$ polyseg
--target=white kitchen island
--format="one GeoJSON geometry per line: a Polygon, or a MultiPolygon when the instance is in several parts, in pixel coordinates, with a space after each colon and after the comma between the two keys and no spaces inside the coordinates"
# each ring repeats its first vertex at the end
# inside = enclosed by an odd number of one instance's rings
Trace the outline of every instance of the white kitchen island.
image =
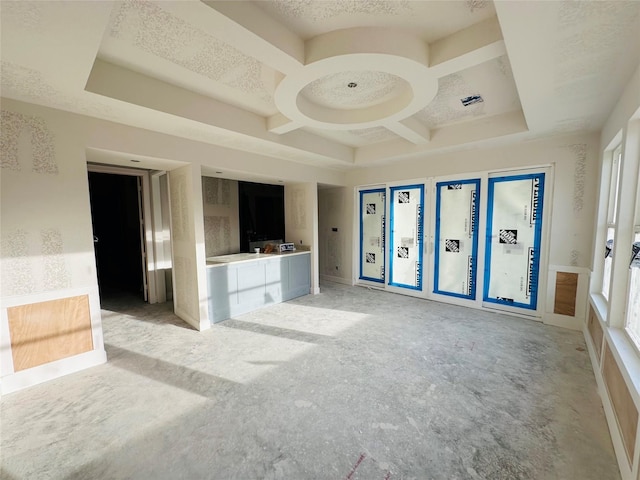
{"type": "Polygon", "coordinates": [[[269,305],[278,303],[309,294],[311,285],[310,272],[310,251],[300,251],[291,253],[271,254],[241,253],[207,258],[207,276],[209,317],[212,324],[269,305]]]}

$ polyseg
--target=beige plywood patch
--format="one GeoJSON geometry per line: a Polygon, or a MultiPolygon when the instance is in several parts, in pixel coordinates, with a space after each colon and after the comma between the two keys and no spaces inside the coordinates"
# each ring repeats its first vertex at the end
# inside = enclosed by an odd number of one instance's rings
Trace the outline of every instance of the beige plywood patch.
{"type": "Polygon", "coordinates": [[[635,449],[635,445],[638,422],[638,412],[624,379],[614,358],[608,345],[606,344],[603,362],[603,376],[609,395],[618,424],[627,456],[630,464],[635,449]]]}
{"type": "Polygon", "coordinates": [[[20,371],[86,352],[91,351],[93,347],[89,302],[88,295],[83,295],[61,299],[13,307],[7,309],[13,359],[15,371],[20,371]]]}
{"type": "Polygon", "coordinates": [[[578,273],[557,272],[556,279],[555,293],[554,312],[556,314],[571,316],[575,316],[575,309],[578,280],[578,273]]]}
{"type": "Polygon", "coordinates": [[[603,333],[602,328],[596,315],[594,310],[591,306],[589,311],[588,326],[588,330],[595,348],[596,355],[599,362],[601,359],[601,353],[603,337],[603,333]]]}

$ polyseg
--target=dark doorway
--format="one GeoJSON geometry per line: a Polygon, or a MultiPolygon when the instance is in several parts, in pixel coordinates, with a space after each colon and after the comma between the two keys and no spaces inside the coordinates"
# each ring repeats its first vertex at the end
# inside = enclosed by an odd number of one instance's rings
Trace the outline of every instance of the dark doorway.
{"type": "Polygon", "coordinates": [[[139,194],[139,177],[104,173],[89,172],[89,183],[96,261],[101,302],[117,300],[136,301],[144,302],[144,292],[139,194]]]}
{"type": "Polygon", "coordinates": [[[239,181],[238,185],[239,197],[239,206],[240,250],[245,253],[250,251],[250,242],[280,239],[284,240],[285,230],[284,199],[284,186],[239,181]]]}

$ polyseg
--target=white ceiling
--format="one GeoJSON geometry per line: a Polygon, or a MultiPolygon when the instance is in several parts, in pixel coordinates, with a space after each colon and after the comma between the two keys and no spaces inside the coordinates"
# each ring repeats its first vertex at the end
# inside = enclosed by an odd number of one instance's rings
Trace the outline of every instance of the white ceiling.
{"type": "Polygon", "coordinates": [[[192,1],[62,2],[0,1],[1,28],[2,96],[258,154],[332,168],[349,168],[470,146],[474,141],[485,144],[600,128],[640,60],[640,1],[473,1],[299,0],[204,2],[192,1]],[[461,98],[481,94],[483,101],[464,108],[461,98]]]}

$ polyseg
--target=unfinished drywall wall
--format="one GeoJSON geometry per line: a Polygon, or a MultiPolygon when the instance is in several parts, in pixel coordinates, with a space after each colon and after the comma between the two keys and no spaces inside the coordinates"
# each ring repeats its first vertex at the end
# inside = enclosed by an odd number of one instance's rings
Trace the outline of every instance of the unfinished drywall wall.
{"type": "Polygon", "coordinates": [[[307,182],[305,183],[289,183],[285,185],[284,193],[285,197],[285,241],[294,243],[298,248],[308,246],[311,251],[311,293],[319,293],[318,212],[318,195],[316,182],[307,182]]]}
{"type": "Polygon", "coordinates": [[[234,180],[204,176],[202,180],[205,242],[206,257],[240,252],[238,192],[238,182],[234,180]]]}
{"type": "Polygon", "coordinates": [[[319,188],[318,193],[318,228],[319,250],[319,270],[321,279],[348,284],[352,284],[352,265],[348,257],[344,258],[345,251],[352,245],[353,235],[353,190],[345,187],[335,187],[333,188],[319,188]]]}
{"type": "Polygon", "coordinates": [[[174,308],[177,315],[198,330],[204,330],[210,328],[208,316],[207,289],[205,270],[206,265],[201,170],[199,165],[194,164],[178,168],[168,172],[169,188],[169,201],[171,216],[173,274],[174,278],[173,289],[174,308]]]}
{"type": "Polygon", "coordinates": [[[71,127],[61,122],[55,111],[19,104],[8,105],[3,101],[0,130],[2,161],[0,165],[1,204],[0,211],[0,281],[1,317],[0,392],[8,392],[106,361],[102,337],[86,164],[83,144],[71,127]],[[65,325],[77,320],[86,326],[85,347],[70,351],[58,339],[40,332],[65,332],[65,325]],[[21,355],[32,356],[30,345],[48,349],[44,360],[26,365],[13,365],[12,354],[12,337],[20,339],[21,355]],[[87,299],[87,308],[80,319],[72,318],[69,310],[54,308],[47,314],[47,307],[63,299],[79,296],[87,299]],[[19,331],[8,323],[8,309],[22,312],[19,331]],[[35,314],[33,306],[49,302],[35,314]]]}

